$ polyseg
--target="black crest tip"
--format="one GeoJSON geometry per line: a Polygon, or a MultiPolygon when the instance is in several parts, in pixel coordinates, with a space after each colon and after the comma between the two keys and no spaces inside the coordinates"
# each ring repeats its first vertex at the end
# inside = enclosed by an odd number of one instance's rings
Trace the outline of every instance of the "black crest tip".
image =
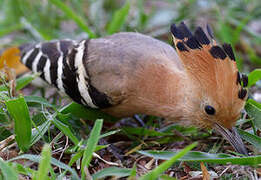
{"type": "Polygon", "coordinates": [[[230,44],[225,43],[222,45],[223,49],[227,55],[228,55],[231,60],[235,61],[235,57],[233,51],[233,50],[230,44]]]}
{"type": "Polygon", "coordinates": [[[240,84],[241,82],[241,75],[238,71],[237,73],[237,77],[236,84],[240,84]]]}
{"type": "Polygon", "coordinates": [[[181,42],[179,42],[176,44],[176,48],[177,47],[179,51],[187,51],[188,52],[189,51],[185,45],[181,42]]]}
{"type": "Polygon", "coordinates": [[[247,90],[242,88],[243,89],[239,90],[238,94],[238,98],[242,99],[243,101],[244,99],[245,98],[247,94],[247,90]]]}
{"type": "Polygon", "coordinates": [[[198,49],[202,48],[201,44],[198,42],[196,38],[192,36],[192,37],[189,38],[186,42],[186,44],[189,48],[194,49],[198,49]]]}
{"type": "Polygon", "coordinates": [[[212,39],[214,39],[214,35],[212,30],[209,24],[207,24],[207,31],[209,35],[212,39]]]}
{"type": "Polygon", "coordinates": [[[183,21],[182,21],[178,27],[179,31],[182,32],[184,38],[189,38],[193,36],[192,34],[183,21]]]}
{"type": "Polygon", "coordinates": [[[202,29],[201,27],[197,27],[196,32],[195,30],[194,36],[200,44],[205,44],[206,45],[210,44],[210,41],[203,30],[202,29]]]}
{"type": "Polygon", "coordinates": [[[248,85],[248,76],[244,74],[242,74],[242,83],[243,87],[247,87],[248,85]]]}
{"type": "Polygon", "coordinates": [[[171,32],[175,38],[179,39],[183,39],[184,37],[182,33],[175,24],[172,24],[170,29],[171,31],[171,32]]]}
{"type": "Polygon", "coordinates": [[[219,58],[223,60],[226,58],[226,55],[224,51],[221,47],[217,46],[213,46],[209,51],[211,55],[215,58],[219,58]]]}

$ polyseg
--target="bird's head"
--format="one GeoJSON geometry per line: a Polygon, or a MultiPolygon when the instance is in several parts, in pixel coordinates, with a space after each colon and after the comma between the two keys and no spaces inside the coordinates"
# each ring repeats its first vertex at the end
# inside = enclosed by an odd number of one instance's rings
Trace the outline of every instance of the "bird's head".
{"type": "Polygon", "coordinates": [[[184,89],[187,89],[186,94],[187,96],[184,101],[188,117],[193,124],[203,128],[213,128],[223,135],[240,153],[247,154],[247,153],[241,139],[234,128],[235,122],[239,119],[247,97],[247,91],[246,89],[248,81],[247,76],[241,75],[238,71],[232,47],[228,44],[224,44],[221,46],[217,45],[215,40],[209,27],[206,28],[208,33],[205,33],[199,26],[193,35],[183,22],[176,26],[174,23],[171,27],[171,31],[176,49],[177,52],[184,66],[186,72],[188,76],[187,80],[188,82],[184,89]]]}

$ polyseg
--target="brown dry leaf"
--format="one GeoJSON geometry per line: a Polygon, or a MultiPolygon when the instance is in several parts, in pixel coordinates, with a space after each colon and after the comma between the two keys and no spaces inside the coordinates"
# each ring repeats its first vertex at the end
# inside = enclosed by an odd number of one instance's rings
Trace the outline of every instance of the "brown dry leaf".
{"type": "Polygon", "coordinates": [[[190,173],[191,169],[186,163],[187,162],[183,162],[182,164],[184,167],[184,173],[185,171],[188,175],[190,173]]]}
{"type": "MultiPolygon", "coordinates": [[[[5,160],[8,160],[18,156],[19,152],[17,150],[14,149],[10,150],[0,151],[0,157],[5,160]]],[[[16,161],[19,162],[23,163],[23,160],[19,160],[21,161],[16,161]]]]}
{"type": "Polygon", "coordinates": [[[125,153],[125,156],[127,156],[141,149],[143,144],[139,144],[139,145],[135,147],[129,151],[125,153]]]}
{"type": "Polygon", "coordinates": [[[178,179],[182,180],[185,180],[190,178],[190,176],[188,175],[186,175],[184,176],[178,179]]]}
{"type": "Polygon", "coordinates": [[[5,64],[4,63],[4,67],[0,70],[4,73],[4,78],[8,80],[9,80],[9,84],[10,92],[11,96],[14,97],[16,96],[16,74],[14,69],[9,67],[5,64]]]}
{"type": "Polygon", "coordinates": [[[2,80],[13,80],[17,77],[16,76],[14,69],[13,69],[9,67],[5,64],[4,65],[2,69],[0,69],[1,75],[2,80]]]}
{"type": "Polygon", "coordinates": [[[112,166],[120,166],[120,164],[113,162],[106,161],[105,159],[101,158],[98,154],[94,153],[93,152],[93,156],[101,160],[105,163],[112,166]]]}
{"type": "Polygon", "coordinates": [[[12,47],[5,50],[0,57],[0,70],[4,68],[5,64],[9,67],[15,69],[15,73],[18,75],[23,74],[23,73],[28,71],[28,70],[25,65],[24,65],[20,62],[20,58],[19,56],[20,50],[16,47],[12,47]]]}
{"type": "Polygon", "coordinates": [[[256,168],[256,171],[259,176],[261,176],[261,168],[256,168]]]}
{"type": "Polygon", "coordinates": [[[15,70],[6,66],[4,68],[7,74],[8,74],[7,76],[9,80],[10,84],[9,83],[10,92],[13,98],[14,97],[16,96],[16,75],[15,70]]]}
{"type": "Polygon", "coordinates": [[[15,137],[16,136],[12,135],[8,137],[0,142],[0,151],[2,151],[2,149],[3,149],[9,145],[10,143],[14,141],[15,137]]]}
{"type": "Polygon", "coordinates": [[[203,162],[200,162],[201,170],[202,170],[203,180],[210,180],[210,173],[209,175],[208,171],[203,162]]]}
{"type": "Polygon", "coordinates": [[[152,168],[152,166],[155,161],[155,159],[151,159],[145,166],[145,168],[148,168],[146,169],[151,170],[152,168]]]}

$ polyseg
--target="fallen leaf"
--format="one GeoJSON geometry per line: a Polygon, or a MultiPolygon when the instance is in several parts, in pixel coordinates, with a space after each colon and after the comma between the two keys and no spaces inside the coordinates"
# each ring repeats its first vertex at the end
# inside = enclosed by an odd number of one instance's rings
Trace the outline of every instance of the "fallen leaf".
{"type": "Polygon", "coordinates": [[[0,59],[0,69],[3,69],[5,65],[6,65],[11,68],[15,69],[15,73],[18,75],[22,74],[28,71],[28,68],[20,62],[20,58],[19,56],[20,50],[16,47],[12,47],[7,49],[1,54],[0,59]]]}
{"type": "Polygon", "coordinates": [[[203,180],[210,180],[210,173],[209,175],[208,171],[203,162],[200,162],[201,170],[202,170],[203,180]]]}

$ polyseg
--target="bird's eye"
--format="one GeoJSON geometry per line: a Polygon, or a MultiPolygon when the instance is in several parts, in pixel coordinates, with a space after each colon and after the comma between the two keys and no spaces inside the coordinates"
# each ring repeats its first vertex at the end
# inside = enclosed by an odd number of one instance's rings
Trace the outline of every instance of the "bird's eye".
{"type": "Polygon", "coordinates": [[[215,110],[212,106],[208,105],[206,105],[205,108],[205,112],[209,115],[214,115],[215,114],[215,110]]]}

